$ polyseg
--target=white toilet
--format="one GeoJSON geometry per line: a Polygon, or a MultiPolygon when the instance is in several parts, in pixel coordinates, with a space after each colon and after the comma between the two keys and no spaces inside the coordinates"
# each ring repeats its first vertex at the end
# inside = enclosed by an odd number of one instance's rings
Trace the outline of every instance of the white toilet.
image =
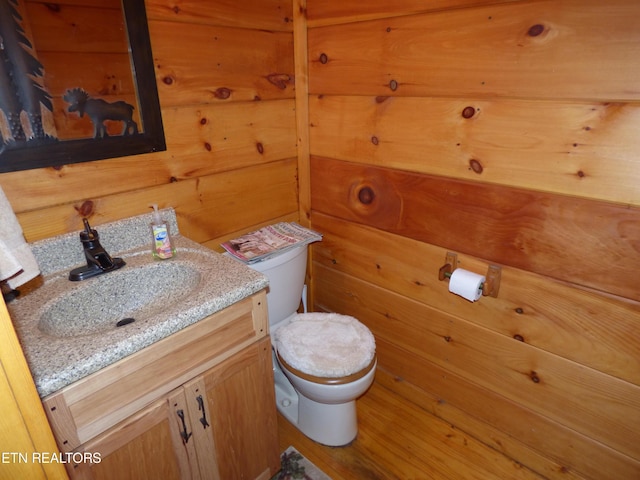
{"type": "Polygon", "coordinates": [[[269,292],[267,296],[270,330],[272,341],[276,399],[278,410],[305,435],[319,443],[331,446],[341,446],[350,443],[357,435],[356,399],[367,391],[374,379],[376,362],[374,337],[366,326],[352,317],[332,313],[297,313],[301,298],[306,312],[306,287],[304,283],[307,259],[307,246],[303,245],[249,266],[269,277],[269,292]]]}

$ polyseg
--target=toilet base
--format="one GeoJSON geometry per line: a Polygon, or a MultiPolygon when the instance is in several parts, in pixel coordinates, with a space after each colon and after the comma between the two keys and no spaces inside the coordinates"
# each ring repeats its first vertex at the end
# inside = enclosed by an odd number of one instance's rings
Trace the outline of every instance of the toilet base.
{"type": "Polygon", "coordinates": [[[305,397],[296,391],[277,363],[274,362],[274,371],[276,402],[277,410],[291,423],[306,436],[319,443],[329,446],[343,446],[352,442],[358,434],[356,404],[355,400],[346,403],[334,404],[321,404],[305,397]]]}
{"type": "Polygon", "coordinates": [[[313,440],[324,445],[333,446],[343,446],[349,444],[355,439],[358,430],[357,421],[356,404],[355,400],[346,403],[336,404],[321,404],[307,398],[299,393],[299,416],[298,427],[300,431],[313,440]]]}
{"type": "Polygon", "coordinates": [[[297,426],[298,420],[298,394],[279,367],[274,367],[275,393],[277,410],[291,423],[297,426]]]}

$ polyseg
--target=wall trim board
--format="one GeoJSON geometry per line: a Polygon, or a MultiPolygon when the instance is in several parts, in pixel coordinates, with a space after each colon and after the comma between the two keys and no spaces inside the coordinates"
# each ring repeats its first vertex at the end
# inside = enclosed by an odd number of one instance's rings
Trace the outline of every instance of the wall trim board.
{"type": "MultiPolygon", "coordinates": [[[[412,353],[454,375],[502,397],[554,422],[604,444],[640,462],[640,450],[637,446],[640,404],[640,387],[618,379],[528,344],[481,327],[471,318],[465,319],[391,292],[385,288],[372,285],[365,280],[350,277],[329,266],[316,265],[318,291],[315,302],[323,308],[351,315],[359,319],[374,332],[379,346],[382,341],[412,353]]],[[[425,373],[421,367],[412,363],[407,367],[425,373]]],[[[447,396],[447,387],[436,389],[440,395],[447,396]]],[[[381,364],[384,365],[384,350],[378,348],[381,364]]]]}
{"type": "Polygon", "coordinates": [[[423,173],[602,200],[624,204],[640,205],[640,161],[637,153],[640,149],[640,102],[572,102],[450,97],[379,97],[355,95],[310,95],[311,153],[318,156],[423,173]]]}
{"type": "Polygon", "coordinates": [[[308,14],[310,28],[315,27],[347,23],[423,13],[460,8],[466,8],[499,3],[516,2],[524,0],[432,0],[427,3],[422,0],[395,0],[391,3],[387,0],[369,0],[365,2],[361,0],[344,0],[340,1],[321,1],[311,2],[308,14]]]}
{"type": "Polygon", "coordinates": [[[175,23],[181,23],[217,25],[241,28],[280,31],[292,31],[292,21],[291,2],[286,0],[262,0],[254,2],[216,1],[184,0],[168,3],[162,0],[146,0],[148,17],[153,20],[165,20],[175,23]]]}
{"type": "Polygon", "coordinates": [[[238,230],[238,226],[250,226],[297,211],[296,159],[290,159],[178,181],[147,188],[102,196],[95,196],[82,202],[62,204],[18,214],[18,219],[23,229],[25,237],[30,242],[57,235],[82,229],[82,219],[85,215],[98,230],[101,223],[150,212],[148,205],[155,203],[161,208],[175,207],[181,234],[197,242],[203,243],[238,230]],[[91,205],[85,212],[84,205],[91,205]]]}
{"type": "MultiPolygon", "coordinates": [[[[639,386],[640,380],[640,305],[626,300],[583,290],[542,276],[503,266],[500,292],[498,298],[484,298],[473,304],[448,292],[447,282],[438,280],[438,270],[444,261],[446,249],[315,212],[312,216],[312,227],[324,235],[323,240],[312,246],[316,266],[321,264],[448,313],[471,321],[483,327],[639,386]]],[[[458,255],[459,266],[468,270],[483,273],[487,266],[487,262],[465,255],[458,255]]]]}
{"type": "Polygon", "coordinates": [[[490,262],[511,266],[634,300],[640,300],[640,285],[635,281],[640,267],[640,246],[637,241],[640,230],[640,209],[590,200],[446,178],[356,164],[325,158],[311,157],[311,189],[313,210],[484,259],[490,262]]]}
{"type": "Polygon", "coordinates": [[[640,56],[636,22],[640,9],[637,3],[627,0],[547,0],[499,3],[475,8],[456,8],[445,11],[385,18],[309,29],[309,50],[310,92],[314,94],[341,94],[411,96],[504,97],[533,99],[627,101],[640,99],[638,71],[633,58],[640,56]]]}
{"type": "Polygon", "coordinates": [[[238,101],[252,101],[294,98],[294,83],[293,36],[291,32],[277,32],[262,30],[250,30],[199,24],[192,24],[163,21],[150,21],[149,25],[156,64],[156,79],[161,105],[165,107],[212,103],[217,104],[238,101]]]}

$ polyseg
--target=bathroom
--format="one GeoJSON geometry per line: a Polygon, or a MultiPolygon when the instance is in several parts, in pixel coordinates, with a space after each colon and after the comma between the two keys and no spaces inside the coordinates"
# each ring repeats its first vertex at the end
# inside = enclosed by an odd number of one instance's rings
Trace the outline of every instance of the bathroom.
{"type": "MultiPolygon", "coordinates": [[[[640,267],[640,161],[640,66],[639,4],[635,1],[454,0],[381,2],[300,0],[169,2],[145,0],[167,150],[160,152],[0,174],[0,185],[13,205],[28,242],[81,229],[83,216],[95,225],[146,212],[150,203],[175,208],[182,234],[217,251],[223,241],[272,223],[295,220],[324,234],[310,249],[308,276],[310,309],[354,315],[371,329],[376,338],[378,366],[374,388],[390,390],[421,415],[415,423],[437,421],[456,426],[453,432],[485,445],[544,479],[631,479],[640,477],[640,289],[634,272],[640,267]],[[449,251],[457,254],[458,267],[484,274],[491,263],[503,267],[499,293],[473,303],[451,294],[437,276],[449,251]]],[[[420,458],[436,454],[435,450],[411,452],[420,458]]],[[[423,478],[449,478],[433,472],[423,478]]]]}

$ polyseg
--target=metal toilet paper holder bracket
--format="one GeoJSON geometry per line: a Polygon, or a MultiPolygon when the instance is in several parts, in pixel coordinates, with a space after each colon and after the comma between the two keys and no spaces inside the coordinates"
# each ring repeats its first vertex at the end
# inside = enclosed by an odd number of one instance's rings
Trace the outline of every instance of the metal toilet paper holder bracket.
{"type": "MultiPolygon", "coordinates": [[[[485,279],[482,285],[482,292],[483,296],[489,296],[497,298],[499,290],[501,278],[501,267],[496,265],[489,265],[485,279]]],[[[440,281],[450,278],[458,263],[457,254],[452,252],[447,252],[445,259],[445,263],[439,270],[438,277],[440,281]]]]}

